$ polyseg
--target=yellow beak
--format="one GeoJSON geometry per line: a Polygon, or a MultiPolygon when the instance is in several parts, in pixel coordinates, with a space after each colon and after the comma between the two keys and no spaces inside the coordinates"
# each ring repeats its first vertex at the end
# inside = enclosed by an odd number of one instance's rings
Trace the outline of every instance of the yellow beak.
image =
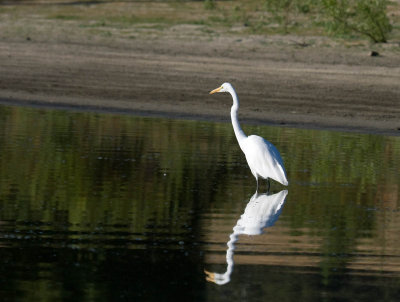
{"type": "Polygon", "coordinates": [[[204,271],[206,275],[206,281],[215,283],[215,273],[210,272],[206,270],[204,270],[204,271]]]}
{"type": "Polygon", "coordinates": [[[223,86],[219,87],[211,91],[210,94],[213,94],[220,91],[222,88],[222,87],[223,86]]]}

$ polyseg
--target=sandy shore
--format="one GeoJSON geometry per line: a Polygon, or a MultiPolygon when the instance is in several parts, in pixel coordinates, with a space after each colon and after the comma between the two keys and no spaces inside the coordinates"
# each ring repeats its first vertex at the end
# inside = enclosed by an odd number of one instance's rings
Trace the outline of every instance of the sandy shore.
{"type": "Polygon", "coordinates": [[[47,43],[32,41],[0,41],[0,102],[4,104],[14,104],[122,112],[143,115],[218,121],[228,121],[231,102],[230,96],[225,94],[209,95],[209,91],[228,81],[234,85],[241,101],[240,118],[242,122],[297,127],[344,130],[395,135],[400,135],[400,54],[392,51],[377,57],[370,57],[367,51],[353,48],[303,47],[294,43],[281,46],[262,37],[235,37],[204,39],[138,38],[128,43],[47,43]]]}

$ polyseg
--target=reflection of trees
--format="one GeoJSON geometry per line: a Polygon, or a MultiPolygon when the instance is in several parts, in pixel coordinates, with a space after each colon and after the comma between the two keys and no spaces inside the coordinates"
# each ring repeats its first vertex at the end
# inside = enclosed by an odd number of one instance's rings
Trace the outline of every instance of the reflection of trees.
{"type": "MultiPolygon", "coordinates": [[[[0,221],[36,222],[47,231],[57,231],[67,228],[72,232],[64,240],[72,240],[75,245],[83,247],[94,245],[96,230],[109,234],[106,243],[111,246],[119,244],[118,231],[129,229],[136,235],[122,237],[133,247],[139,244],[149,244],[161,238],[175,242],[196,229],[198,209],[217,208],[226,213],[238,208],[237,200],[243,200],[248,188],[242,185],[244,175],[249,177],[249,187],[254,185],[242,154],[237,146],[230,124],[177,121],[84,113],[67,113],[60,111],[43,111],[0,106],[0,221]],[[87,240],[79,241],[83,230],[87,240]],[[225,198],[228,191],[234,198],[225,198]],[[150,234],[161,237],[149,238],[150,234]]],[[[396,138],[368,135],[355,135],[331,132],[255,127],[246,131],[262,135],[278,146],[286,165],[289,179],[296,187],[296,201],[286,207],[286,222],[294,236],[307,232],[309,236],[324,237],[322,269],[329,272],[331,268],[346,268],[359,240],[380,227],[375,213],[364,209],[389,202],[391,208],[397,209],[399,201],[399,175],[400,141],[396,138]],[[341,257],[331,256],[340,253],[341,257]]],[[[33,229],[29,224],[25,229],[33,229]]]]}
{"type": "MultiPolygon", "coordinates": [[[[18,211],[2,211],[2,219],[28,219],[34,210],[41,220],[52,221],[51,208],[68,211],[68,222],[73,223],[97,223],[113,217],[109,223],[133,223],[135,227],[144,228],[148,217],[158,220],[183,218],[177,212],[183,199],[186,207],[204,206],[208,202],[218,202],[219,186],[223,187],[228,175],[248,175],[243,157],[235,146],[233,134],[228,124],[213,124],[194,122],[173,122],[155,119],[121,117],[113,115],[99,115],[87,113],[67,114],[57,111],[33,114],[29,110],[2,107],[1,116],[0,194],[4,203],[15,206],[14,202],[25,201],[18,211]],[[156,197],[163,195],[164,202],[160,204],[156,197]],[[29,199],[29,207],[25,206],[29,199]]],[[[373,198],[363,198],[381,179],[381,175],[397,184],[398,163],[392,159],[400,157],[400,141],[381,136],[363,135],[357,137],[330,132],[297,130],[274,128],[251,129],[268,138],[280,147],[287,166],[290,179],[306,183],[354,185],[359,188],[352,197],[356,203],[372,202],[373,198]]],[[[316,205],[310,216],[326,217],[326,207],[316,205]]],[[[301,199],[305,201],[312,200],[314,191],[307,188],[302,193],[301,199]]],[[[234,194],[244,195],[242,186],[236,186],[232,188],[234,194]]],[[[346,191],[338,190],[336,200],[344,200],[346,191]]],[[[329,196],[319,196],[319,201],[329,198],[331,191],[323,190],[329,196]]],[[[293,223],[298,224],[304,215],[293,215],[296,219],[293,223]]],[[[306,214],[308,203],[304,201],[302,213],[306,214]]],[[[341,213],[347,218],[355,213],[341,213]]]]}
{"type": "MultiPolygon", "coordinates": [[[[18,277],[7,281],[8,291],[16,288],[23,291],[33,285],[46,287],[46,280],[57,280],[63,288],[53,288],[51,292],[68,295],[68,291],[73,291],[76,299],[89,293],[82,291],[99,277],[119,281],[108,283],[112,288],[92,288],[91,294],[103,297],[101,290],[111,293],[137,287],[131,294],[149,289],[138,286],[147,279],[148,284],[154,284],[154,296],[164,296],[175,291],[174,298],[179,294],[181,277],[192,286],[197,275],[193,272],[201,263],[197,256],[186,257],[182,252],[184,245],[191,241],[196,220],[193,210],[215,200],[220,191],[218,187],[224,184],[230,154],[223,154],[222,150],[233,136],[221,137],[220,132],[226,125],[210,125],[205,123],[183,122],[172,123],[163,120],[83,113],[68,113],[57,111],[38,111],[30,109],[0,107],[0,221],[12,221],[1,228],[1,233],[12,234],[4,243],[11,245],[10,249],[0,249],[0,253],[6,264],[0,265],[2,276],[9,276],[9,272],[21,270],[16,264],[21,263],[34,275],[49,270],[45,278],[27,277],[32,283],[12,284],[18,277]],[[26,247],[25,253],[15,253],[11,246],[14,242],[19,248],[26,247]],[[165,278],[178,281],[166,290],[165,278]],[[168,245],[172,248],[166,256],[163,251],[168,245]],[[94,268],[98,269],[97,273],[90,272],[94,268]]],[[[41,297],[45,297],[47,291],[41,289],[41,297]]],[[[189,302],[195,297],[186,297],[189,302]]]]}
{"type": "Polygon", "coordinates": [[[130,224],[134,229],[143,230],[150,218],[152,222],[165,224],[165,220],[184,221],[191,217],[183,217],[179,210],[183,199],[186,207],[197,207],[199,202],[216,199],[210,195],[216,194],[213,182],[223,183],[223,176],[227,169],[225,164],[234,153],[225,154],[221,150],[233,136],[219,136],[220,129],[225,125],[211,126],[199,123],[170,123],[166,121],[146,119],[133,119],[121,116],[88,114],[84,113],[74,114],[52,111],[37,115],[23,109],[2,107],[1,131],[0,184],[0,195],[12,210],[0,212],[3,219],[18,220],[38,219],[45,223],[54,221],[53,209],[68,211],[68,222],[74,224],[121,223],[130,224]],[[206,190],[199,190],[199,184],[209,186],[206,190]],[[207,139],[200,136],[206,127],[207,139]],[[211,180],[204,184],[204,178],[211,180]],[[14,210],[16,201],[18,211],[14,210]],[[40,216],[32,217],[33,213],[40,216]],[[20,208],[18,203],[23,201],[20,208]]]}

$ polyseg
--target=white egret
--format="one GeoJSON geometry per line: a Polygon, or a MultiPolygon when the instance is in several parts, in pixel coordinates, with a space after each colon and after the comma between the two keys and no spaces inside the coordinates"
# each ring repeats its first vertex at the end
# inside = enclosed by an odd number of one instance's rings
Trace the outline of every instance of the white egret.
{"type": "Polygon", "coordinates": [[[234,132],[240,147],[244,153],[249,167],[257,182],[257,191],[258,189],[258,178],[260,177],[268,181],[268,189],[269,187],[269,178],[270,178],[286,186],[288,185],[286,174],[283,162],[279,152],[275,146],[271,143],[259,136],[255,135],[246,136],[240,126],[237,114],[239,107],[239,99],[233,87],[230,83],[224,83],[219,87],[211,91],[210,94],[218,92],[229,92],[233,99],[233,104],[231,108],[231,118],[234,132]]]}

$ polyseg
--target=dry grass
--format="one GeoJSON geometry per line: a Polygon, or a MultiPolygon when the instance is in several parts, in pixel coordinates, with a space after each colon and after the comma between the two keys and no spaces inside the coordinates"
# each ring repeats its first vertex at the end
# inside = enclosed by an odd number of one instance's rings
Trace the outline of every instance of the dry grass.
{"type": "MultiPolygon", "coordinates": [[[[202,1],[140,2],[109,2],[90,4],[85,3],[72,4],[37,1],[15,5],[0,5],[0,38],[15,40],[29,38],[42,41],[72,41],[84,39],[88,41],[106,39],[130,39],[143,35],[151,37],[158,37],[168,35],[187,38],[193,38],[225,34],[234,35],[238,34],[242,35],[255,34],[268,35],[283,34],[282,29],[266,11],[262,1],[253,0],[243,1],[218,1],[215,9],[207,9],[202,1]]],[[[324,36],[325,34],[321,27],[316,26],[314,20],[306,15],[298,14],[291,16],[290,34],[305,37],[324,36]]],[[[400,20],[399,5],[394,3],[389,9],[389,14],[394,25],[391,41],[400,41],[400,28],[398,24],[400,20]]],[[[350,43],[357,43],[365,38],[353,37],[350,43]]],[[[343,42],[348,43],[348,36],[343,42]]]]}

